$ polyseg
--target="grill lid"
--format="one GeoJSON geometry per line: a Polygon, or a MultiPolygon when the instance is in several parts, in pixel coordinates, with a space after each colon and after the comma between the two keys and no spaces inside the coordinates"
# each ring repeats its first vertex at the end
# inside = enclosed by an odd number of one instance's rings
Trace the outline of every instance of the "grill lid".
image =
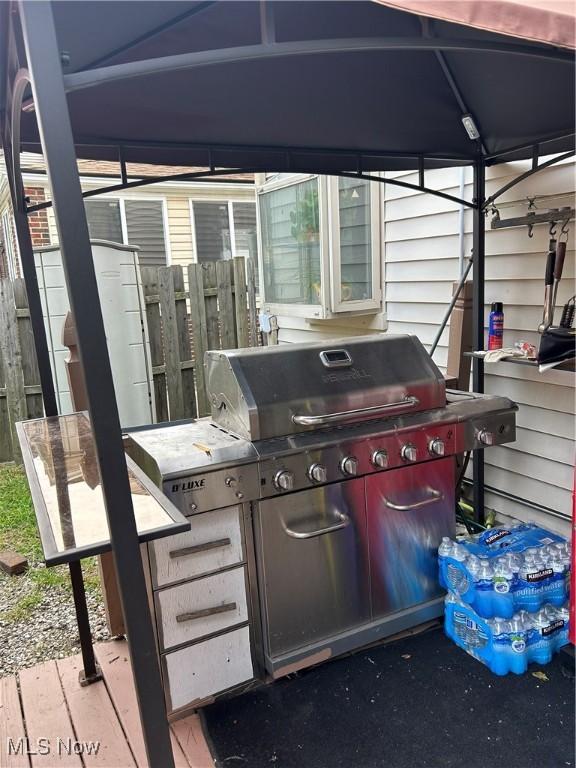
{"type": "Polygon", "coordinates": [[[206,361],[212,420],[224,428],[252,441],[294,434],[318,428],[439,408],[446,404],[444,378],[416,336],[383,334],[348,339],[260,348],[207,352],[206,361]]]}

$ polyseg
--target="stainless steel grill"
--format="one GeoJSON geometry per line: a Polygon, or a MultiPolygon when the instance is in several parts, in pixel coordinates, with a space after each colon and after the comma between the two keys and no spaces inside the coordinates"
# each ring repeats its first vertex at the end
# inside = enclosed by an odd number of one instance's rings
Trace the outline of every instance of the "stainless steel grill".
{"type": "Polygon", "coordinates": [[[251,557],[252,619],[255,657],[271,675],[278,676],[361,645],[440,614],[441,596],[436,577],[436,549],[442,536],[454,533],[455,487],[455,457],[463,452],[515,440],[515,405],[506,398],[446,390],[442,375],[417,338],[410,336],[377,335],[332,342],[207,353],[206,362],[212,418],[133,431],[128,438],[128,452],[188,516],[241,503],[248,512],[251,557]]]}

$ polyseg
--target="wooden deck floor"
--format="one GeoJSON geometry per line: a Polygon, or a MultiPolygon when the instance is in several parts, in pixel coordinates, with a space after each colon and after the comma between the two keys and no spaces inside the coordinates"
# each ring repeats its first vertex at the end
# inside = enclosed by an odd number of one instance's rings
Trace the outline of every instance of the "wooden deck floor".
{"type": "MultiPolygon", "coordinates": [[[[53,766],[79,768],[144,768],[148,766],[141,730],[127,644],[124,640],[95,645],[96,654],[105,680],[83,688],[78,684],[78,673],[81,667],[81,657],[77,656],[41,664],[0,680],[0,768],[49,768],[53,766]],[[85,744],[82,754],[74,753],[74,745],[80,741],[85,744]],[[90,742],[99,744],[98,749],[90,748],[90,742]],[[21,748],[17,755],[11,745],[21,748]]],[[[213,768],[214,764],[197,715],[193,715],[171,724],[171,737],[176,768],[213,768]]]]}

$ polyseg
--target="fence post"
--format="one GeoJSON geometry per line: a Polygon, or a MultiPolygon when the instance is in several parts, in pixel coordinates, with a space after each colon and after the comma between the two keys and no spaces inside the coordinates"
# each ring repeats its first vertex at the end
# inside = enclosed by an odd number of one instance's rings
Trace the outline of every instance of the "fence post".
{"type": "Polygon", "coordinates": [[[166,378],[164,370],[164,357],[159,303],[157,298],[158,294],[158,269],[154,267],[141,267],[140,271],[146,308],[146,316],[149,338],[151,363],[153,370],[153,386],[156,409],[156,419],[159,423],[169,419],[166,389],[166,378]]]}
{"type": "Polygon", "coordinates": [[[249,346],[253,347],[258,345],[257,315],[256,294],[256,285],[255,264],[252,258],[246,259],[246,276],[248,305],[249,327],[249,346]]]}
{"type": "Polygon", "coordinates": [[[21,462],[21,454],[18,440],[15,433],[14,424],[27,418],[26,396],[25,392],[21,350],[18,333],[16,308],[12,283],[9,279],[2,279],[0,283],[0,349],[2,353],[5,381],[7,407],[13,456],[16,461],[21,462]]]}
{"type": "Polygon", "coordinates": [[[26,408],[27,418],[39,418],[44,415],[44,411],[39,369],[36,354],[28,301],[24,279],[20,278],[13,281],[14,298],[17,320],[18,335],[22,357],[22,368],[26,401],[26,408]]]}
{"type": "Polygon", "coordinates": [[[232,294],[232,279],[231,262],[227,260],[216,261],[217,288],[218,308],[219,312],[221,347],[223,349],[230,349],[235,347],[236,338],[234,310],[232,294]]]}
{"type": "MultiPolygon", "coordinates": [[[[182,382],[183,410],[181,418],[197,417],[196,397],[194,383],[194,377],[187,307],[187,295],[185,291],[183,268],[179,265],[170,266],[173,280],[175,300],[175,314],[178,338],[178,348],[180,363],[180,374],[182,382]]],[[[175,417],[171,413],[171,419],[175,417]]]]}
{"type": "Polygon", "coordinates": [[[198,411],[199,416],[210,415],[210,405],[208,400],[205,377],[204,356],[208,346],[207,325],[203,275],[205,271],[201,264],[193,263],[188,266],[188,276],[190,303],[190,321],[192,329],[192,338],[194,353],[194,368],[196,384],[198,411]]]}
{"type": "Polygon", "coordinates": [[[233,262],[234,290],[234,301],[237,344],[238,348],[244,348],[249,346],[249,335],[247,305],[247,289],[246,284],[245,261],[244,257],[234,257],[233,262]]]}
{"type": "Polygon", "coordinates": [[[158,288],[164,345],[164,359],[170,419],[174,420],[184,418],[184,405],[178,341],[178,332],[175,303],[173,274],[170,267],[160,267],[158,271],[158,288]]]}
{"type": "Polygon", "coordinates": [[[212,262],[210,263],[202,264],[203,275],[204,293],[207,335],[207,349],[221,349],[220,342],[219,317],[217,291],[216,263],[212,262]]]}

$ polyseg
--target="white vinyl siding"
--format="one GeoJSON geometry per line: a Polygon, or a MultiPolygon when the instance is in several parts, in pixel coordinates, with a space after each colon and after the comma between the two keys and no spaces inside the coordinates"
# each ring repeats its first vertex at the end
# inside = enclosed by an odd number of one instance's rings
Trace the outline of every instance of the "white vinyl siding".
{"type": "MultiPolygon", "coordinates": [[[[515,443],[485,451],[485,485],[553,510],[554,517],[539,514],[537,510],[491,492],[487,493],[486,504],[502,514],[537,520],[555,527],[562,524],[558,514],[568,521],[570,515],[574,459],[574,375],[568,372],[552,371],[542,374],[536,369],[509,363],[486,365],[486,392],[508,396],[519,404],[517,439],[515,443]]],[[[387,185],[385,208],[386,306],[389,332],[415,332],[428,348],[431,344],[450,298],[453,283],[458,277],[458,206],[441,199],[387,185]]],[[[542,317],[544,267],[549,235],[547,225],[535,226],[533,238],[529,238],[526,228],[491,230],[489,216],[486,222],[486,319],[492,301],[504,302],[504,346],[512,346],[516,339],[525,339],[538,345],[539,337],[536,329],[542,317]]],[[[561,195],[574,191],[574,163],[568,162],[545,170],[516,186],[502,197],[501,219],[526,211],[526,196],[561,195]]],[[[559,307],[575,292],[573,223],[556,307],[559,307]]],[[[525,170],[526,164],[514,163],[490,168],[487,174],[487,196],[525,170]]],[[[426,174],[427,185],[454,195],[459,193],[460,170],[443,170],[426,174]]],[[[448,334],[445,330],[434,358],[441,369],[446,365],[448,334]]],[[[472,246],[472,212],[466,211],[464,217],[466,258],[472,246]]],[[[565,197],[536,202],[542,208],[574,204],[565,197]]],[[[468,200],[471,196],[472,172],[467,168],[465,194],[468,200]]],[[[417,183],[417,174],[402,174],[402,180],[417,183]]]]}

